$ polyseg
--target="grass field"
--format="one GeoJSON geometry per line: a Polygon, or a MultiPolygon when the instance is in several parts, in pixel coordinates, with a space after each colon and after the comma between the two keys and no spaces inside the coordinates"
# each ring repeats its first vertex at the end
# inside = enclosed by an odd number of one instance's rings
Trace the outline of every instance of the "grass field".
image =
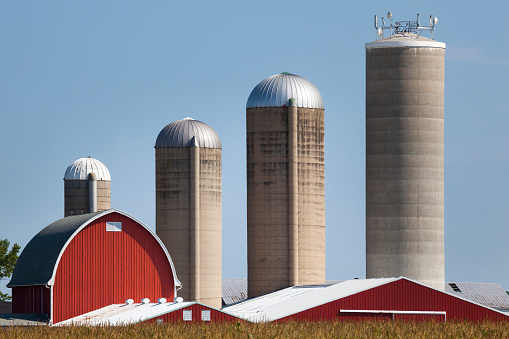
{"type": "Polygon", "coordinates": [[[262,324],[239,323],[191,324],[142,324],[114,327],[103,326],[99,327],[39,327],[27,328],[17,327],[0,329],[0,338],[100,338],[104,337],[113,338],[246,338],[406,338],[509,338],[509,323],[456,323],[452,322],[442,323],[388,322],[322,322],[316,323],[294,322],[279,324],[274,323],[262,324]]]}

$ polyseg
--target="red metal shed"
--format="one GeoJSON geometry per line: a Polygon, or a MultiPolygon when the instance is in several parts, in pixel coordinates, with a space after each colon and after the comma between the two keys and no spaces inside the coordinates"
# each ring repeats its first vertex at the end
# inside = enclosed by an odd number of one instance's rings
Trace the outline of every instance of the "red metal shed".
{"type": "Polygon", "coordinates": [[[47,313],[52,324],[116,303],[122,303],[129,298],[140,301],[143,297],[155,300],[162,297],[172,301],[176,296],[176,289],[180,284],[168,252],[160,240],[147,226],[128,214],[118,210],[110,210],[63,218],[51,224],[38,233],[24,249],[15,268],[11,281],[7,286],[12,288],[12,313],[47,313]]]}
{"type": "Polygon", "coordinates": [[[58,326],[73,325],[123,325],[144,322],[162,323],[173,322],[205,323],[216,322],[234,322],[239,321],[239,319],[222,311],[194,301],[188,302],[151,303],[115,304],[75,317],[59,323],[58,326]]]}
{"type": "Polygon", "coordinates": [[[222,309],[227,313],[252,322],[262,322],[296,320],[305,320],[312,321],[333,320],[337,321],[371,319],[417,320],[458,321],[509,321],[509,316],[501,312],[451,294],[440,291],[404,277],[398,278],[368,279],[355,279],[328,286],[307,285],[291,287],[233,305],[222,309]]]}

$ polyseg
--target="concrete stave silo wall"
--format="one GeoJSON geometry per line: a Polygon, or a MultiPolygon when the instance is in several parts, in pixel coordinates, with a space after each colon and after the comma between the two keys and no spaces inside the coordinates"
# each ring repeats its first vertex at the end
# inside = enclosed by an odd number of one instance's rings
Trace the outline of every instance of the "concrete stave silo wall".
{"type": "Polygon", "coordinates": [[[324,109],[282,107],[266,107],[246,109],[247,155],[248,283],[248,297],[254,297],[296,284],[324,283],[325,277],[325,236],[324,187],[324,109]],[[290,135],[289,114],[293,108],[297,110],[297,150],[296,154],[297,190],[291,188],[289,136],[290,135]],[[297,244],[292,245],[290,216],[292,199],[297,203],[297,244]],[[293,246],[297,248],[298,256],[296,260],[292,261],[293,246]],[[292,281],[292,269],[297,271],[296,281],[292,281]]]}
{"type": "Polygon", "coordinates": [[[443,291],[445,284],[444,243],[444,61],[445,45],[440,43],[435,47],[383,47],[384,42],[379,42],[376,48],[366,48],[366,278],[406,276],[443,291]]]}
{"type": "Polygon", "coordinates": [[[172,258],[183,288],[177,294],[185,300],[195,300],[220,309],[222,303],[221,286],[222,281],[221,242],[222,203],[221,198],[221,149],[194,147],[183,147],[179,148],[156,148],[156,232],[167,248],[172,258]],[[196,176],[192,174],[194,167],[198,170],[198,184],[194,186],[192,181],[196,176]],[[193,152],[198,153],[199,163],[193,163],[193,152]],[[198,196],[197,210],[193,202],[193,196],[198,196]],[[197,226],[193,225],[194,220],[199,220],[197,226]],[[195,226],[198,234],[192,234],[195,226]]]}
{"type": "MultiPolygon", "coordinates": [[[[64,180],[64,216],[79,215],[89,213],[89,180],[64,180]]],[[[97,180],[97,211],[107,210],[111,208],[111,181],[107,180],[97,180]]]]}

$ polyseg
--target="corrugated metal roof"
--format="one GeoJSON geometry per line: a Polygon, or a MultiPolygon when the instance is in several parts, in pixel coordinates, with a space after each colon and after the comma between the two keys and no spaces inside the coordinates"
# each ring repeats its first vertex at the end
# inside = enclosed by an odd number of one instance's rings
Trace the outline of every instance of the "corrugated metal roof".
{"type": "Polygon", "coordinates": [[[247,279],[222,279],[222,299],[223,305],[228,305],[247,299],[247,279]]]}
{"type": "Polygon", "coordinates": [[[76,234],[93,221],[103,216],[114,212],[119,213],[134,220],[148,230],[160,244],[167,256],[171,266],[175,281],[175,286],[180,286],[181,284],[177,277],[173,263],[164,245],[153,231],[140,221],[126,213],[115,209],[66,217],[54,222],[43,229],[36,235],[34,236],[23,250],[18,260],[13,272],[12,277],[7,287],[34,285],[53,285],[54,276],[56,273],[56,267],[63,252],[69,243],[76,234]]]}
{"type": "Polygon", "coordinates": [[[181,302],[179,303],[174,302],[170,303],[165,303],[161,304],[157,303],[148,303],[144,304],[140,303],[126,304],[113,304],[91,312],[55,324],[58,326],[75,325],[120,325],[131,324],[145,321],[195,304],[198,302],[181,302]]]}
{"type": "Polygon", "coordinates": [[[324,109],[324,105],[322,97],[317,88],[308,80],[300,76],[284,72],[280,74],[274,75],[267,78],[260,82],[252,91],[249,97],[246,105],[246,109],[261,107],[277,107],[288,106],[289,99],[294,98],[298,107],[324,109]]]}
{"type": "MultiPolygon", "coordinates": [[[[449,293],[467,300],[492,308],[499,310],[509,310],[509,296],[499,283],[446,283],[445,291],[449,293]],[[455,284],[459,288],[461,292],[454,291],[450,284],[455,284]]],[[[227,306],[246,299],[247,293],[247,279],[223,279],[223,305],[227,306]]],[[[326,280],[324,285],[330,285],[344,282],[344,280],[326,280]]],[[[311,287],[315,287],[318,285],[311,285],[311,287]]]]}
{"type": "MultiPolygon", "coordinates": [[[[223,311],[234,316],[253,322],[266,322],[275,320],[289,316],[308,309],[364,291],[402,279],[433,289],[416,281],[403,277],[397,278],[363,279],[354,279],[331,285],[304,285],[291,287],[252,299],[248,299],[239,303],[224,307],[223,311]]],[[[488,295],[497,296],[505,300],[504,291],[500,285],[488,283],[484,284],[480,283],[455,283],[459,289],[463,288],[465,292],[454,292],[448,282],[445,292],[471,303],[484,307],[499,310],[503,310],[506,308],[500,306],[506,304],[501,301],[489,304],[485,297],[478,297],[481,295],[488,295]],[[473,298],[475,294],[479,294],[477,298],[473,298]]]]}
{"type": "Polygon", "coordinates": [[[509,310],[509,296],[499,283],[468,283],[456,282],[454,283],[446,283],[445,290],[449,293],[486,306],[492,308],[500,310],[509,310]],[[451,285],[451,284],[455,284],[460,291],[455,291],[451,285]]]}
{"type": "Polygon", "coordinates": [[[284,289],[223,308],[223,311],[232,315],[238,317],[254,322],[267,322],[279,319],[304,310],[366,290],[398,280],[399,278],[382,278],[380,279],[357,279],[345,281],[341,283],[330,285],[308,285],[291,287],[284,289]]]}
{"type": "Polygon", "coordinates": [[[221,149],[221,143],[217,134],[210,126],[203,122],[190,118],[187,118],[170,123],[162,129],[156,140],[155,148],[177,148],[186,147],[184,148],[195,147],[221,149]]]}
{"type": "Polygon", "coordinates": [[[0,327],[19,326],[41,326],[48,325],[49,320],[47,314],[43,313],[17,313],[15,314],[11,313],[6,314],[0,314],[0,327]]]}
{"type": "Polygon", "coordinates": [[[64,176],[64,180],[87,180],[90,173],[95,173],[97,177],[97,180],[104,180],[111,181],[111,177],[109,171],[103,163],[96,159],[88,157],[89,158],[81,158],[73,162],[67,169],[64,176]]]}
{"type": "MultiPolygon", "coordinates": [[[[223,306],[230,305],[237,302],[247,299],[247,279],[228,279],[224,278],[226,279],[222,279],[222,302],[223,306]]],[[[330,285],[340,283],[345,281],[343,280],[326,280],[324,285],[330,285]]]]}

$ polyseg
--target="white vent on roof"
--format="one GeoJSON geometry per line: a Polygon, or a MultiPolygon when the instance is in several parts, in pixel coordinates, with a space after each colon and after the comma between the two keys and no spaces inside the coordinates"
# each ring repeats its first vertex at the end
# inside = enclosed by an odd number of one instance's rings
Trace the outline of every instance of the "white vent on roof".
{"type": "Polygon", "coordinates": [[[173,300],[177,303],[183,302],[184,299],[182,297],[178,297],[173,300]]]}
{"type": "Polygon", "coordinates": [[[129,305],[134,303],[134,300],[132,299],[128,299],[124,302],[129,305]]]}
{"type": "Polygon", "coordinates": [[[141,303],[144,304],[150,303],[150,299],[148,298],[143,298],[142,300],[141,298],[141,303]]]}
{"type": "Polygon", "coordinates": [[[160,298],[156,301],[160,304],[162,304],[167,302],[167,299],[163,298],[160,298]]]}

